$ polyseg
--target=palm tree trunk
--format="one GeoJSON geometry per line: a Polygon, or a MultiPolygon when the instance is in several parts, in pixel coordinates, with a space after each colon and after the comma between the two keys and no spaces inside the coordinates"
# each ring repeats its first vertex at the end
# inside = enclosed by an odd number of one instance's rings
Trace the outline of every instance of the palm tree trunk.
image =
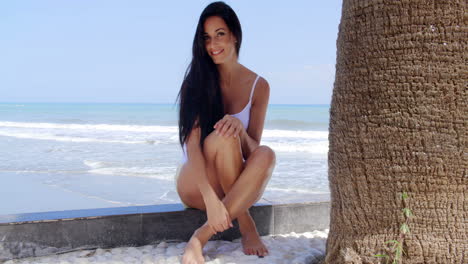
{"type": "Polygon", "coordinates": [[[336,73],[330,114],[329,147],[329,177],[331,196],[331,219],[325,263],[386,263],[384,258],[373,257],[377,254],[386,254],[394,261],[396,254],[384,241],[397,240],[406,252],[394,263],[468,263],[468,100],[467,95],[468,29],[466,23],[466,2],[462,0],[442,1],[404,0],[344,0],[337,44],[337,56],[336,73]],[[411,209],[413,216],[404,216],[403,208],[411,209]],[[407,223],[410,232],[399,230],[403,223],[407,223]],[[403,191],[409,195],[407,199],[400,198],[403,191]]]}

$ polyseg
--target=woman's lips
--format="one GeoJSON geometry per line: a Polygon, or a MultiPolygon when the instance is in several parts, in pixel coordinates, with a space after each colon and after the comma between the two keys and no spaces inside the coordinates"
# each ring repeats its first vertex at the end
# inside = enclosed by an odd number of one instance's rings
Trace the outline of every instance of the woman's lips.
{"type": "Polygon", "coordinates": [[[220,54],[225,50],[223,48],[222,50],[215,52],[210,53],[214,56],[216,56],[220,54]]]}

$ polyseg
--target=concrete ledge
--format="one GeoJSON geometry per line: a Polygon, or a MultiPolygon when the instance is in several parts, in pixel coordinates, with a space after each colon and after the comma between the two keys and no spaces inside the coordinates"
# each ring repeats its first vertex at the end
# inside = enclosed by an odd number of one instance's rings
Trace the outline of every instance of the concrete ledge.
{"type": "MultiPolygon", "coordinates": [[[[158,243],[162,241],[187,241],[195,230],[207,220],[204,212],[194,209],[186,209],[180,204],[167,204],[165,205],[141,206],[93,209],[11,215],[0,216],[0,261],[17,258],[43,256],[58,253],[62,253],[81,249],[104,248],[127,246],[140,246],[158,243]]],[[[303,232],[329,228],[330,202],[311,202],[292,204],[257,204],[250,209],[251,214],[255,221],[260,235],[281,234],[293,232],[303,232]]],[[[234,227],[216,235],[212,239],[232,240],[240,237],[237,221],[233,221],[234,227]]]]}

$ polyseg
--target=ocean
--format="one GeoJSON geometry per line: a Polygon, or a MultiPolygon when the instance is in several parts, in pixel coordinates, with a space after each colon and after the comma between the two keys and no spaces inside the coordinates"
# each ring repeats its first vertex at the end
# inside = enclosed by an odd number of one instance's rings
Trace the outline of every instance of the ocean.
{"type": "MultiPolygon", "coordinates": [[[[0,214],[7,214],[140,205],[179,203],[179,198],[175,190],[174,175],[182,156],[182,151],[178,142],[177,109],[176,104],[86,103],[0,103],[0,177],[2,184],[0,195],[0,214]]],[[[329,105],[269,105],[261,144],[269,146],[276,152],[277,162],[273,175],[263,195],[264,201],[276,203],[301,202],[311,200],[318,196],[329,196],[327,169],[329,105]]]]}

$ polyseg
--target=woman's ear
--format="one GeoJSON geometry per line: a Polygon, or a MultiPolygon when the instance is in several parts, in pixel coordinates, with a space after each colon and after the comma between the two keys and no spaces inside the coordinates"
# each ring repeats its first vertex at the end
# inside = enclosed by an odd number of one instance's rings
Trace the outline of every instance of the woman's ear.
{"type": "Polygon", "coordinates": [[[230,32],[232,39],[233,37],[234,43],[237,43],[237,39],[233,33],[231,32],[230,32]]]}

